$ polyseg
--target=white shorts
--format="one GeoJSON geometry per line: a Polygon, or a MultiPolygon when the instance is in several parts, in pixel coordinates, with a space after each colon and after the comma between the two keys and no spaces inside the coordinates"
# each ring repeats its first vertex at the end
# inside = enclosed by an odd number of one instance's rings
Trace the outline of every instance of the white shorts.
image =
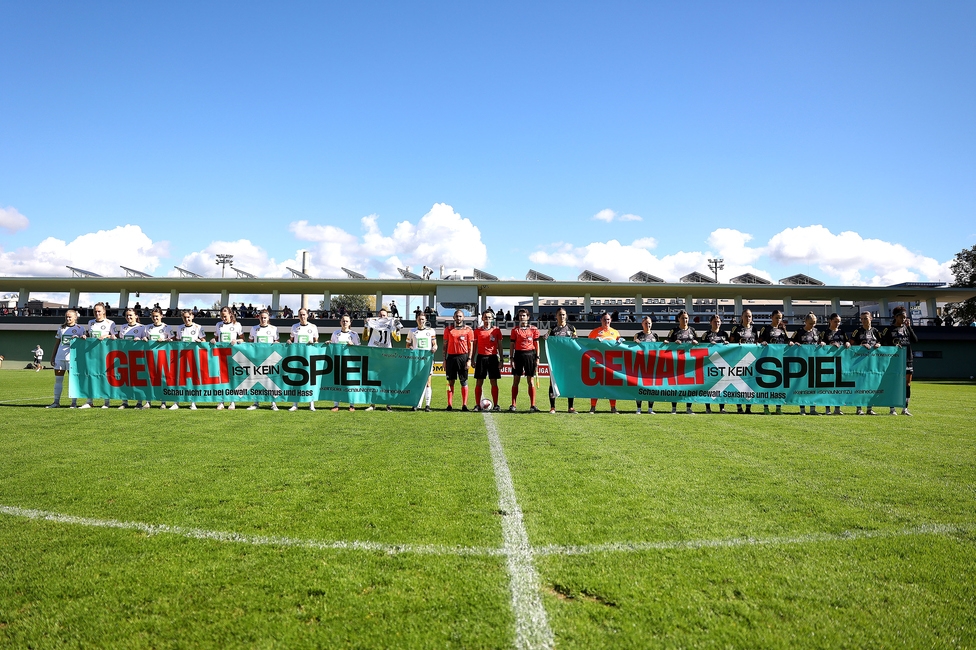
{"type": "Polygon", "coordinates": [[[56,359],[52,365],[53,369],[56,371],[67,371],[69,368],[70,361],[65,359],[56,359]]]}

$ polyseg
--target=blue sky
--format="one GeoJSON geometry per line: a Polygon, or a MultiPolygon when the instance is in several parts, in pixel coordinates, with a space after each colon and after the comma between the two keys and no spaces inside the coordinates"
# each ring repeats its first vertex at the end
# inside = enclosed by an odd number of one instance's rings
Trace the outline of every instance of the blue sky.
{"type": "Polygon", "coordinates": [[[65,261],[109,275],[121,264],[165,276],[180,264],[211,275],[213,252],[234,252],[241,268],[263,276],[285,275],[302,248],[312,251],[313,276],[332,277],[344,265],[378,277],[406,264],[482,268],[502,277],[523,277],[529,267],[566,279],[587,268],[621,279],[641,269],[669,279],[703,268],[708,255],[726,258],[722,280],[747,270],[775,279],[802,271],[830,283],[886,284],[906,280],[947,279],[952,254],[976,243],[976,4],[969,2],[907,3],[415,3],[168,4],[7,2],[0,5],[4,42],[0,74],[0,275],[63,275],[65,261]]]}

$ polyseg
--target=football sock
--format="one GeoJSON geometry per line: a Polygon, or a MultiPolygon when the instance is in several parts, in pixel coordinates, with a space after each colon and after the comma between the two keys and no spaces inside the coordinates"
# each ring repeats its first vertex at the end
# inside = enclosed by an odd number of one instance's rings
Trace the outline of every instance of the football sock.
{"type": "Polygon", "coordinates": [[[462,405],[466,406],[468,400],[468,396],[469,390],[467,386],[462,386],[461,389],[462,405]]]}
{"type": "Polygon", "coordinates": [[[514,406],[516,404],[518,392],[518,389],[516,385],[513,385],[511,391],[512,405],[514,406]]]}
{"type": "Polygon", "coordinates": [[[554,410],[556,402],[554,395],[554,389],[552,384],[550,382],[549,392],[549,396],[550,408],[554,410]]]}
{"type": "Polygon", "coordinates": [[[536,388],[533,382],[531,380],[528,385],[528,390],[530,401],[530,406],[534,407],[536,404],[536,388]]]}
{"type": "Polygon", "coordinates": [[[498,404],[499,392],[497,385],[492,385],[491,390],[493,403],[497,405],[498,404]]]}
{"type": "Polygon", "coordinates": [[[453,406],[453,398],[454,392],[453,387],[449,386],[447,390],[447,404],[450,408],[451,407],[453,406]]]}
{"type": "Polygon", "coordinates": [[[432,389],[429,385],[425,390],[425,402],[426,406],[429,406],[431,402],[432,394],[432,389]]]}
{"type": "Polygon", "coordinates": [[[64,376],[63,375],[59,376],[55,375],[54,392],[54,403],[59,404],[62,397],[64,376]]]}
{"type": "Polygon", "coordinates": [[[906,387],[906,391],[905,408],[909,407],[908,406],[911,395],[911,386],[910,384],[906,387]]]}
{"type": "Polygon", "coordinates": [[[609,402],[611,409],[615,409],[616,407],[616,400],[610,399],[609,402]]]}
{"type": "Polygon", "coordinates": [[[595,399],[591,399],[590,402],[590,406],[591,410],[594,410],[596,408],[597,400],[595,399]]]}
{"type": "Polygon", "coordinates": [[[571,410],[574,406],[574,398],[568,398],[568,406],[571,410]]]}
{"type": "Polygon", "coordinates": [[[477,407],[480,407],[483,391],[482,386],[476,384],[475,389],[475,403],[477,407]]]}

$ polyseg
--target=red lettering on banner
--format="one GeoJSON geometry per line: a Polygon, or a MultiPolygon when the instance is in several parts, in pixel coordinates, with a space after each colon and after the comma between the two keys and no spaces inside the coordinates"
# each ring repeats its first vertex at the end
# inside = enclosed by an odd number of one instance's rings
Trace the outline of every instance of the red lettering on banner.
{"type": "Polygon", "coordinates": [[[232,350],[229,346],[225,348],[213,348],[212,353],[218,359],[219,377],[219,383],[225,383],[229,382],[229,377],[228,358],[230,357],[232,350]]]}
{"type": "Polygon", "coordinates": [[[678,385],[685,385],[694,384],[694,378],[686,375],[686,366],[687,356],[684,351],[679,350],[675,352],[677,357],[676,364],[675,378],[678,385]]]}
{"type": "Polygon", "coordinates": [[[675,383],[675,365],[673,352],[665,350],[660,350],[657,355],[657,362],[654,375],[654,385],[663,385],[666,379],[670,385],[675,383]]]}
{"type": "Polygon", "coordinates": [[[210,375],[210,366],[208,358],[209,356],[207,348],[202,348],[198,350],[198,365],[200,372],[200,380],[202,385],[210,385],[220,383],[221,379],[219,376],[214,376],[210,375]]]}
{"type": "Polygon", "coordinates": [[[699,384],[704,384],[704,370],[705,360],[709,355],[708,349],[700,348],[695,348],[688,351],[694,360],[695,382],[699,384]]]}
{"type": "Polygon", "coordinates": [[[621,361],[622,351],[618,350],[608,350],[604,356],[604,364],[605,368],[604,379],[604,384],[608,386],[623,386],[622,380],[617,377],[615,373],[620,371],[624,371],[624,367],[621,361]]]}
{"type": "Polygon", "coordinates": [[[112,387],[119,387],[125,385],[128,380],[128,367],[126,361],[126,356],[124,352],[116,351],[112,351],[107,354],[105,359],[107,380],[112,387]]]}
{"type": "Polygon", "coordinates": [[[147,385],[146,381],[140,377],[141,371],[145,371],[146,351],[142,350],[128,350],[129,380],[128,385],[133,386],[143,387],[147,385]]]}
{"type": "Polygon", "coordinates": [[[195,386],[200,386],[200,381],[198,369],[194,358],[192,349],[184,349],[179,351],[179,386],[185,386],[189,381],[195,386]]]}
{"type": "Polygon", "coordinates": [[[149,381],[152,386],[162,386],[165,377],[165,384],[169,386],[176,386],[177,364],[177,350],[173,350],[157,350],[155,356],[148,350],[146,356],[147,366],[147,370],[149,377],[149,381]]]}
{"type": "Polygon", "coordinates": [[[628,384],[634,386],[638,385],[638,376],[642,385],[651,385],[654,379],[654,366],[656,362],[656,352],[649,350],[636,350],[631,356],[631,352],[626,352],[624,357],[627,370],[627,374],[628,384]]]}
{"type": "Polygon", "coordinates": [[[594,386],[602,383],[604,378],[603,363],[603,357],[599,351],[593,350],[582,353],[581,362],[581,378],[584,385],[589,386],[594,386]]]}

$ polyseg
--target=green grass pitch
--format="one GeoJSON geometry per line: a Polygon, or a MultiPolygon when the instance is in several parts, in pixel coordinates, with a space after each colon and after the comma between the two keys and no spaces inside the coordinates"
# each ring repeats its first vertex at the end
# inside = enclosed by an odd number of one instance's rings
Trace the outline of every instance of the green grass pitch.
{"type": "MultiPolygon", "coordinates": [[[[297,411],[190,411],[48,410],[53,374],[3,370],[0,384],[0,647],[373,647],[408,648],[781,647],[973,647],[976,643],[976,383],[918,382],[913,386],[912,417],[799,417],[791,406],[784,416],[695,415],[634,415],[632,403],[620,403],[622,414],[569,415],[562,399],[559,414],[364,412],[297,411]],[[515,595],[519,583],[541,613],[515,595]],[[516,506],[504,502],[506,475],[516,506]]],[[[443,380],[436,379],[434,408],[445,405],[443,380]]],[[[539,405],[548,410],[543,379],[539,405]]],[[[502,381],[502,407],[511,384],[502,381]]]]}

